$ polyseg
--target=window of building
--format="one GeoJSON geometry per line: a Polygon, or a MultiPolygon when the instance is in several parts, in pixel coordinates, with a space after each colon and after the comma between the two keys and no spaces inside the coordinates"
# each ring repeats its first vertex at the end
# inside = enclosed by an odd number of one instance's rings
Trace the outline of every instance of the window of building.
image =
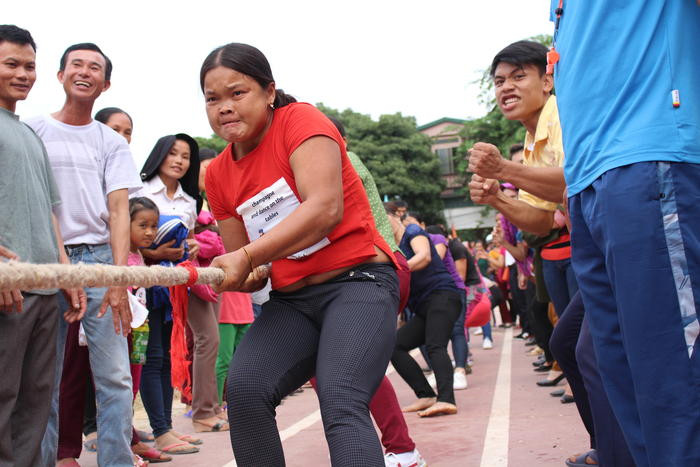
{"type": "Polygon", "coordinates": [[[455,148],[445,148],[443,149],[437,149],[436,153],[440,162],[440,166],[441,174],[444,175],[452,174],[455,172],[454,167],[454,161],[453,159],[455,148]]]}

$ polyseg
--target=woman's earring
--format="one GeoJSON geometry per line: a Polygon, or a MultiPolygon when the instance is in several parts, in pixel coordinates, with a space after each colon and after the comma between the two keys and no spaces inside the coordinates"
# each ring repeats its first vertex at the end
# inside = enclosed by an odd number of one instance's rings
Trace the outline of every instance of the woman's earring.
{"type": "Polygon", "coordinates": [[[269,107],[274,110],[274,105],[275,104],[271,103],[270,102],[269,107]]]}

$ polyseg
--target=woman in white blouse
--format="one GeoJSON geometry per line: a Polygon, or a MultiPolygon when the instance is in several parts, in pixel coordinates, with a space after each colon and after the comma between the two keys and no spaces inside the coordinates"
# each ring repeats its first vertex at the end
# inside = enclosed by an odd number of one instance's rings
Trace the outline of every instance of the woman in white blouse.
{"type": "MultiPolygon", "coordinates": [[[[203,202],[198,189],[199,167],[198,146],[194,139],[184,133],[162,137],[155,145],[141,172],[144,188],[136,195],[147,197],[155,202],[163,216],[178,216],[190,231],[185,244],[176,245],[172,242],[166,243],[153,250],[144,250],[144,257],[152,262],[169,261],[176,262],[182,260],[186,246],[190,260],[196,258],[199,248],[194,238],[194,229],[197,216],[203,202]]],[[[195,431],[219,431],[228,429],[228,424],[220,418],[215,373],[215,362],[218,349],[218,322],[213,304],[202,300],[192,293],[189,298],[188,321],[194,335],[193,382],[192,416],[195,431]]],[[[162,355],[162,359],[155,358],[162,374],[160,388],[154,374],[154,378],[143,378],[142,395],[145,383],[151,385],[153,399],[150,404],[153,414],[149,413],[158,448],[173,453],[197,452],[192,444],[200,444],[201,440],[174,432],[170,415],[172,400],[172,388],[168,387],[170,366],[168,353],[169,339],[167,330],[171,329],[167,317],[153,317],[161,321],[155,325],[163,324],[160,351],[155,355],[162,355]]]]}

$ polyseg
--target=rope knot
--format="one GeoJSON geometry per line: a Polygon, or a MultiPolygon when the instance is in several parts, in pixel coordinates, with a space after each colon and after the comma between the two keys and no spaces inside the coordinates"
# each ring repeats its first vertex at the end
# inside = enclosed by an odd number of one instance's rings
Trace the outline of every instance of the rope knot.
{"type": "Polygon", "coordinates": [[[198,279],[198,272],[195,265],[188,260],[182,262],[177,265],[177,267],[182,267],[186,269],[189,273],[189,278],[185,286],[188,287],[195,285],[198,279]]]}

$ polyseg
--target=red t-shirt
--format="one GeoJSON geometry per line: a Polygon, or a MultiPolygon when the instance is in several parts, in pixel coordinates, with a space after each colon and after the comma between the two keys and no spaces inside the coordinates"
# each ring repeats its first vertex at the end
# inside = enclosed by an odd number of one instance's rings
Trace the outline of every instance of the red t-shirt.
{"type": "Polygon", "coordinates": [[[233,217],[244,223],[250,242],[254,241],[293,212],[301,202],[289,161],[291,154],[304,142],[314,136],[326,136],[337,142],[341,150],[344,201],[343,219],[328,236],[317,243],[287,258],[274,261],[271,272],[272,288],[279,289],[309,276],[360,263],[376,255],[374,244],[394,260],[391,250],[376,229],[368,200],[361,181],[346,154],[344,142],[336,128],[318,109],[307,103],[293,103],[275,110],[273,120],[264,138],[256,148],[238,161],[234,160],[230,145],[210,164],[206,172],[206,192],[211,211],[218,221],[233,217]]]}

